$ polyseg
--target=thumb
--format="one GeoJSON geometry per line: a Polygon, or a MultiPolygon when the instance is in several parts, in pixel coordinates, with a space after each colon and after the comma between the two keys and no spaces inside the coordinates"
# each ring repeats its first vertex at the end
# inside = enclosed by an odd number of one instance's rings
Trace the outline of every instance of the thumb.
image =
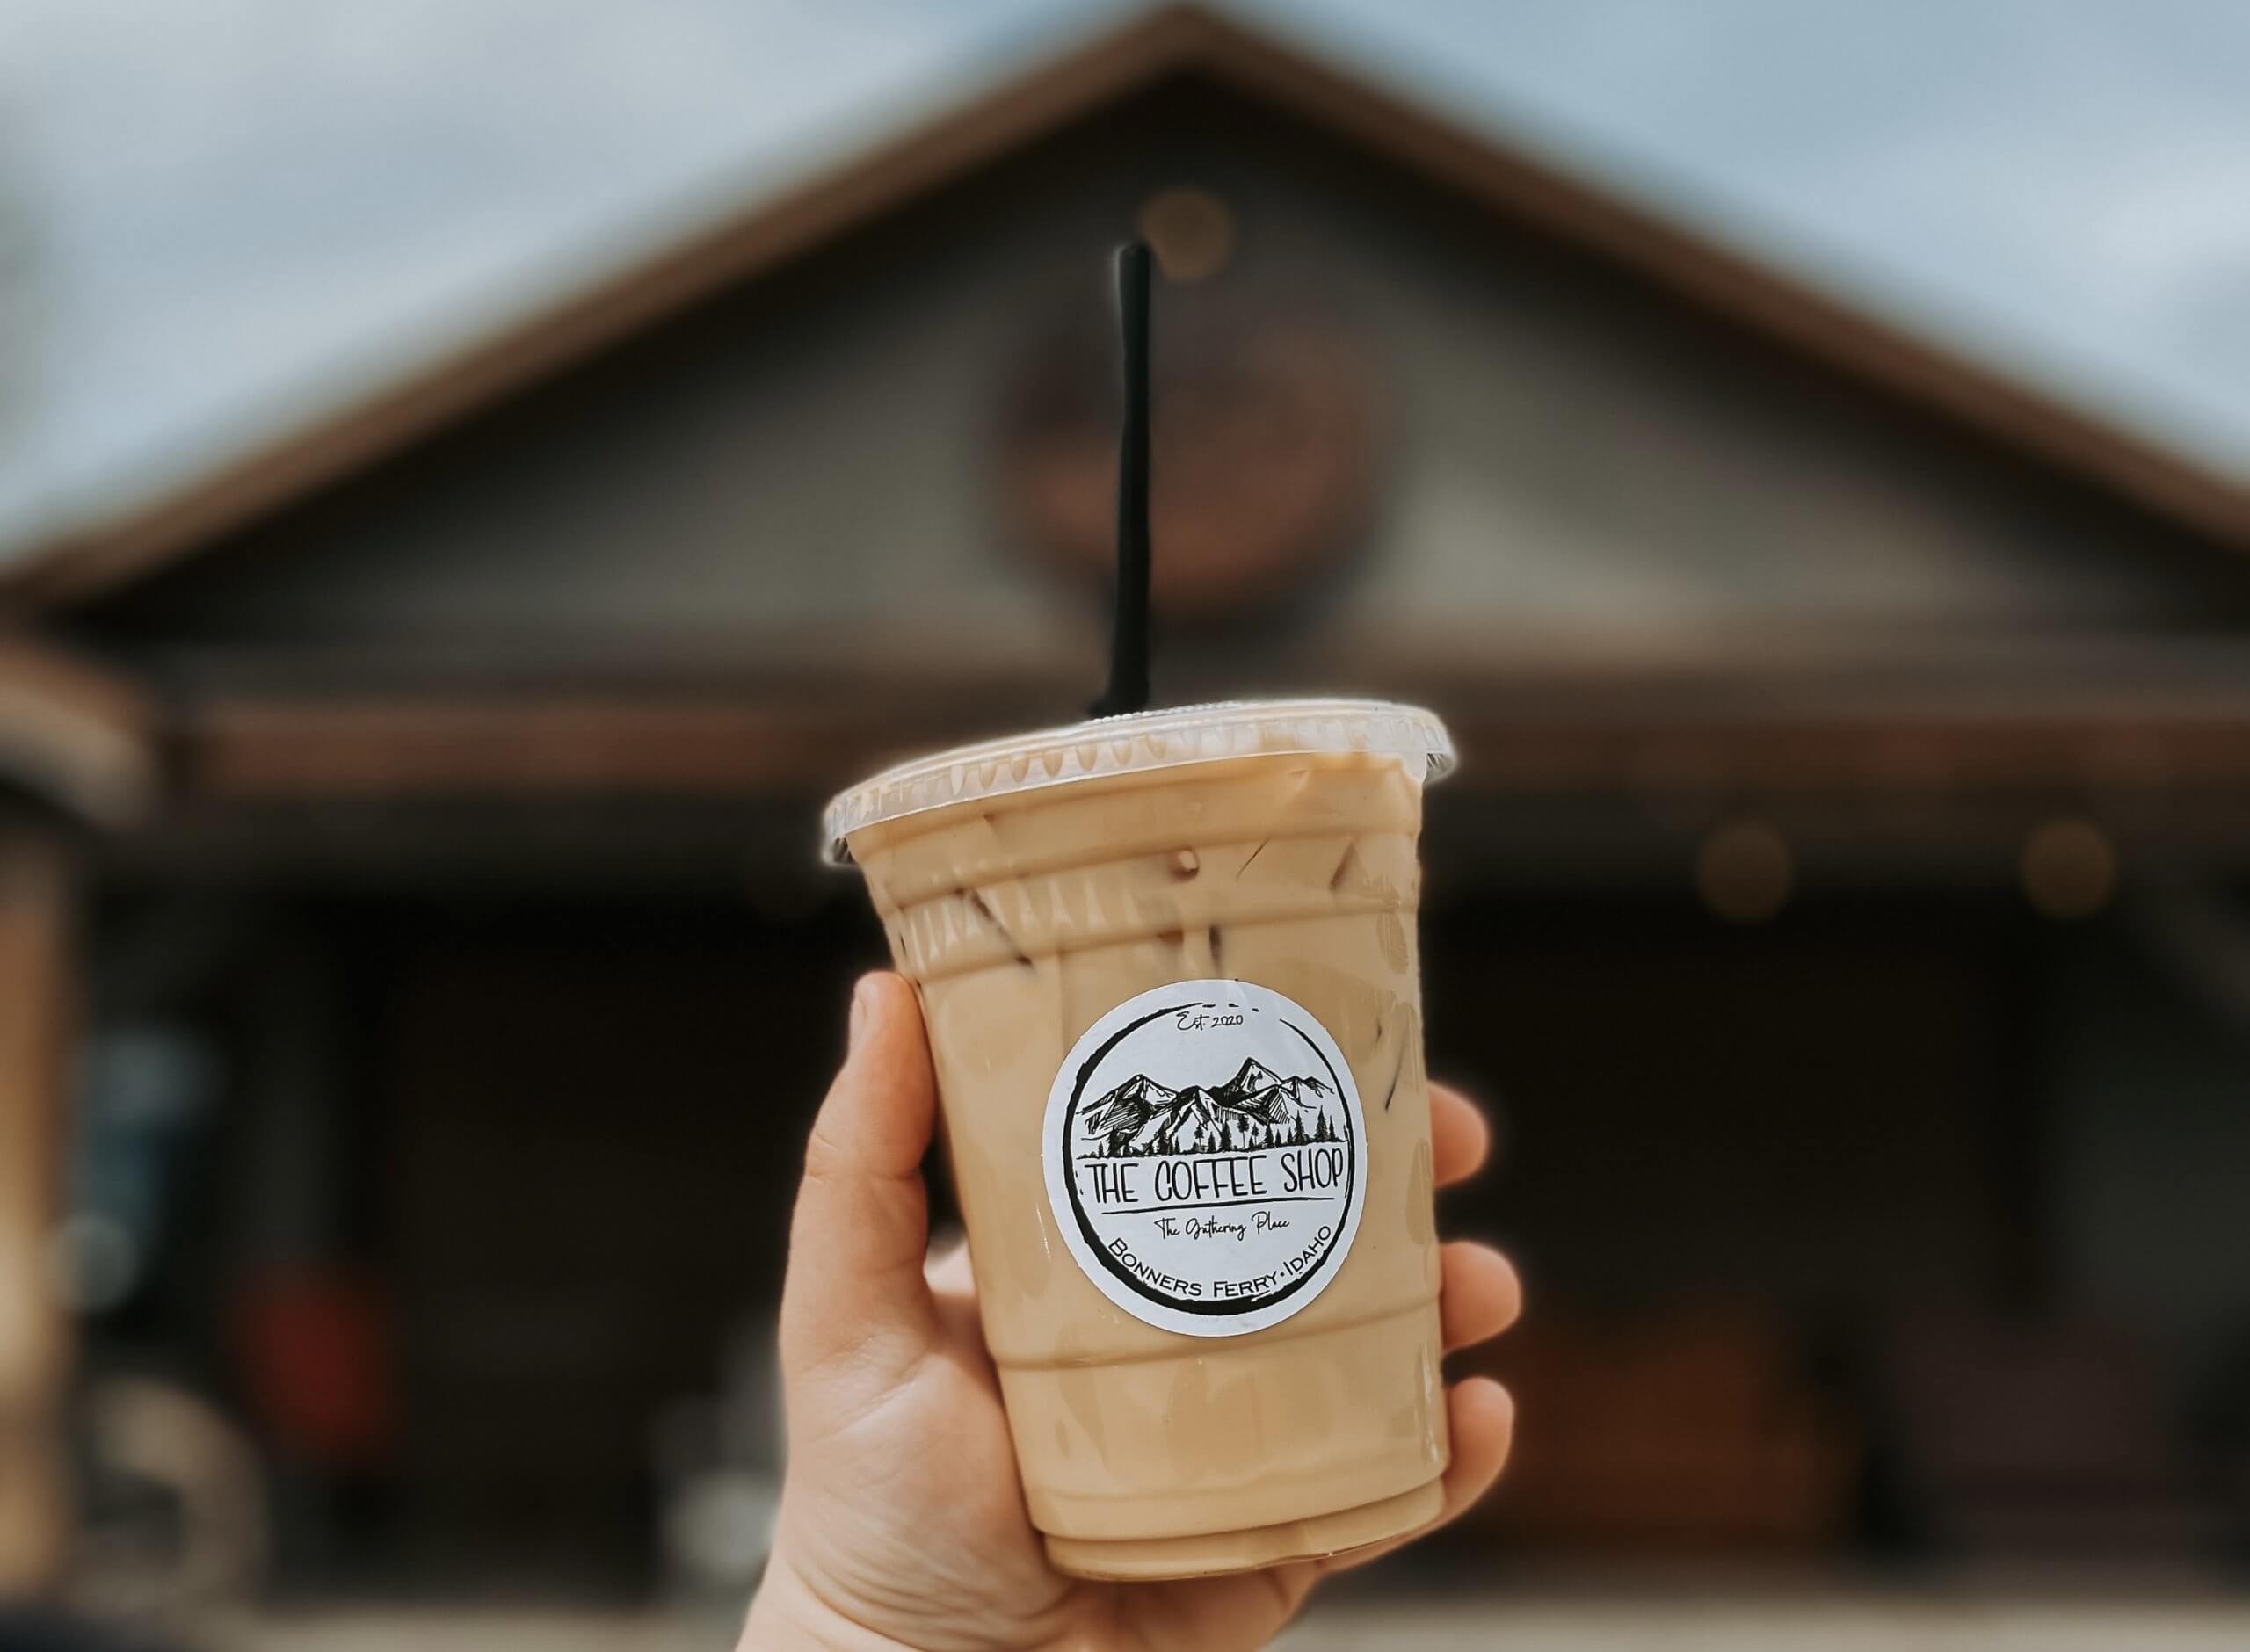
{"type": "Polygon", "coordinates": [[[895,973],[863,977],[854,991],[848,1054],[813,1125],[793,1221],[780,1318],[780,1348],[784,1374],[831,1373],[837,1366],[864,1366],[878,1384],[895,1380],[934,1340],[936,1320],[924,1271],[927,1243],[926,1195],[920,1168],[934,1125],[934,1085],[920,1012],[912,988],[895,973]]]}

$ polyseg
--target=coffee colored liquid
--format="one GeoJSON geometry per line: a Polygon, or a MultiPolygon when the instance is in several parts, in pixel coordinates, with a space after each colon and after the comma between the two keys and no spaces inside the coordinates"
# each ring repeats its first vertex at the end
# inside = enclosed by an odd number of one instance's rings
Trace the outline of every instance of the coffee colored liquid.
{"type": "Polygon", "coordinates": [[[989,1345],[998,1366],[1031,1517],[1063,1570],[1100,1577],[1169,1576],[1238,1569],[1356,1547],[1410,1531],[1435,1515],[1448,1451],[1437,1307],[1438,1264],[1415,932],[1419,778],[1390,757],[1291,756],[1244,758],[1032,791],[869,827],[852,837],[900,968],[919,984],[989,1345]],[[1361,1229],[1324,1292],[1283,1322],[1233,1337],[1190,1337],[1143,1323],[1105,1298],[1066,1250],[1042,1183],[1042,1127],[1049,1085],[1077,1039],[1112,1006],[1152,988],[1195,978],[1238,979],[1284,993],[1323,1023],[1348,1061],[1364,1107],[1368,1174],[1361,1229]]]}

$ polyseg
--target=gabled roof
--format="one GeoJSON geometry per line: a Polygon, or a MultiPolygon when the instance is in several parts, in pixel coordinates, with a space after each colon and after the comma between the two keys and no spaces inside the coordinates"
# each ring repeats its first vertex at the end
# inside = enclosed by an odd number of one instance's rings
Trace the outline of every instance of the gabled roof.
{"type": "Polygon", "coordinates": [[[1174,76],[1191,72],[1319,124],[1518,221],[1608,257],[1700,305],[2036,459],[2092,479],[2148,510],[2235,548],[2250,550],[2250,491],[2235,480],[1917,337],[1532,156],[1464,128],[1270,34],[1191,4],[1145,13],[944,116],[775,199],[715,224],[441,362],[119,520],[67,534],[0,568],[0,606],[20,613],[93,596],[156,569],[739,279],[783,263],[1036,140],[1063,124],[1174,76]]]}

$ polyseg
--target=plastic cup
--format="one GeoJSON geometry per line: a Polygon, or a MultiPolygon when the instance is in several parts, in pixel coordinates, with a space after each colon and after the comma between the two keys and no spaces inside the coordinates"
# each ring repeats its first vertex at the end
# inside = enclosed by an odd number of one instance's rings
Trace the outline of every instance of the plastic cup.
{"type": "Polygon", "coordinates": [[[1173,1577],[1245,1569],[1382,1542],[1434,1517],[1448,1453],[1416,925],[1422,788],[1453,765],[1447,732],[1430,713],[1378,702],[1292,699],[1141,713],[952,751],[891,770],[835,800],[825,817],[831,858],[861,867],[898,968],[917,984],[930,1037],[949,1154],[1029,1513],[1060,1570],[1096,1579],[1173,1577]]]}

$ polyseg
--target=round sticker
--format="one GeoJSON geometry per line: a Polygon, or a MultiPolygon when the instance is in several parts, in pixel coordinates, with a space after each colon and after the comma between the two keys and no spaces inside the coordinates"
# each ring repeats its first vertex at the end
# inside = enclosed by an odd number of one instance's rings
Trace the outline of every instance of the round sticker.
{"type": "Polygon", "coordinates": [[[1364,1204],[1367,1171],[1364,1115],[1349,1066],[1332,1036],[1306,1010],[1281,994],[1243,982],[1193,979],[1141,994],[1111,1009],[1076,1043],[1051,1085],[1042,1141],[1050,1208],[1074,1259],[1110,1301],[1144,1322],[1194,1337],[1234,1336],[1273,1326],[1307,1307],[1332,1280],[1352,1245],[1364,1204]]]}

